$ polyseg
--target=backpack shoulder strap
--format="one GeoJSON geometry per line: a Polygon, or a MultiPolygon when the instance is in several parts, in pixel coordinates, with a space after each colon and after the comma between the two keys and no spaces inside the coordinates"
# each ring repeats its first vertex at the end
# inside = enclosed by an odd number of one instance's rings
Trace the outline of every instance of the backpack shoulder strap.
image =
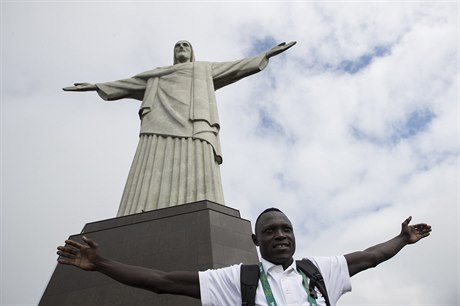
{"type": "Polygon", "coordinates": [[[259,269],[258,265],[241,265],[240,280],[241,285],[241,289],[242,305],[245,306],[255,306],[256,289],[257,289],[259,278],[259,269]]]}
{"type": "Polygon", "coordinates": [[[296,261],[297,267],[303,271],[310,280],[310,291],[314,293],[313,289],[316,287],[320,292],[324,298],[327,306],[330,306],[330,302],[324,280],[319,270],[311,261],[306,259],[296,261]]]}

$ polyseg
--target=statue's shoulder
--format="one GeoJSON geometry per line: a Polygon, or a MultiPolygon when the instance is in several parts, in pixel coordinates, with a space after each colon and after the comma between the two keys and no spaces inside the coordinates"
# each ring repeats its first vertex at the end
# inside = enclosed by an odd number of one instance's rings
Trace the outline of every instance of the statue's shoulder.
{"type": "Polygon", "coordinates": [[[156,77],[164,75],[174,71],[177,68],[172,65],[170,66],[159,67],[149,70],[145,71],[134,76],[136,78],[146,79],[154,77],[156,77]]]}
{"type": "Polygon", "coordinates": [[[211,66],[215,63],[214,62],[206,61],[197,61],[193,62],[195,66],[203,66],[203,67],[207,66],[211,66]]]}

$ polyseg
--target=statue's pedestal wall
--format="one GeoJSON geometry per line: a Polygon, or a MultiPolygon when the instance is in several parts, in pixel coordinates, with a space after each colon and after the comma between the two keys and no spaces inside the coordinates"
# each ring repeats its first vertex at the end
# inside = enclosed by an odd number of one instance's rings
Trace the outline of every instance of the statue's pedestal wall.
{"type": "MultiPolygon", "coordinates": [[[[86,224],[81,234],[69,236],[73,240],[80,241],[83,234],[98,242],[103,255],[120,262],[168,271],[177,270],[197,271],[226,266],[237,263],[258,263],[258,258],[256,249],[251,240],[251,229],[250,222],[241,218],[238,210],[208,201],[200,201],[192,203],[131,215],[86,224]]],[[[163,305],[168,306],[201,305],[199,300],[186,297],[167,295],[160,295],[144,290],[125,286],[97,272],[85,272],[71,266],[57,265],[38,306],[120,306],[163,305]]]]}

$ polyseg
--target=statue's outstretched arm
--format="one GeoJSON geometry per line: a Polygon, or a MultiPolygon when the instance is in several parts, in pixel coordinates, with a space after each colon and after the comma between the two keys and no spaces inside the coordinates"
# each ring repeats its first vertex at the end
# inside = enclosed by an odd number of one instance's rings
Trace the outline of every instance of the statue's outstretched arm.
{"type": "Polygon", "coordinates": [[[74,86],[71,86],[63,88],[64,91],[95,91],[99,88],[96,87],[96,85],[89,83],[74,83],[74,86]]]}
{"type": "Polygon", "coordinates": [[[277,55],[285,51],[290,48],[296,44],[296,41],[293,41],[287,44],[284,42],[281,43],[271,49],[266,53],[266,57],[269,58],[277,55]]]}

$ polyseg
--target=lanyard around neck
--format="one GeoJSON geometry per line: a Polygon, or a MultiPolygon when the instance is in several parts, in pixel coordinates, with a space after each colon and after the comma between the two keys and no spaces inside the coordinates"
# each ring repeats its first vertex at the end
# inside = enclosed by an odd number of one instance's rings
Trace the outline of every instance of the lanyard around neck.
{"type": "MultiPolygon", "coordinates": [[[[263,268],[263,266],[261,262],[259,264],[260,278],[262,286],[267,302],[268,306],[277,306],[276,302],[273,295],[271,288],[268,282],[267,276],[263,268]]],[[[317,306],[316,300],[315,300],[310,292],[307,276],[299,268],[298,271],[301,275],[303,280],[303,284],[305,289],[308,296],[308,299],[310,306],[317,306]]]]}

